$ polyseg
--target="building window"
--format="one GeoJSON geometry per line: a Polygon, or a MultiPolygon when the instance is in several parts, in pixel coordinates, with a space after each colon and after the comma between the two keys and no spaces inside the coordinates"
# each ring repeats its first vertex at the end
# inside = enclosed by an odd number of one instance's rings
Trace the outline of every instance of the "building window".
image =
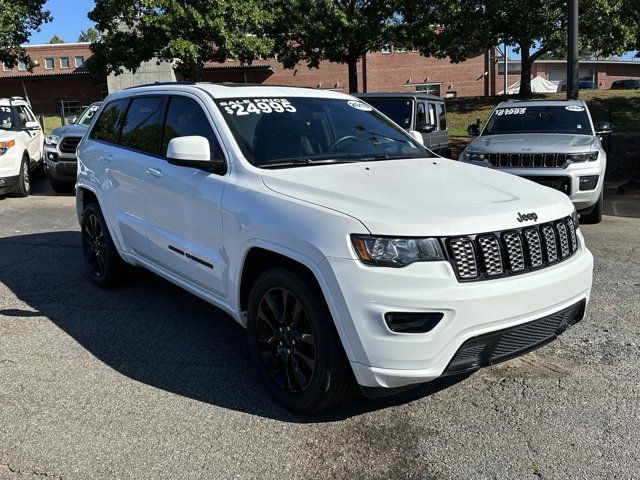
{"type": "Polygon", "coordinates": [[[3,64],[3,71],[8,72],[9,72],[13,70],[8,64],[4,63],[3,64]]]}
{"type": "Polygon", "coordinates": [[[381,47],[381,53],[386,54],[392,53],[391,52],[391,45],[387,44],[381,47]]]}
{"type": "Polygon", "coordinates": [[[456,98],[457,96],[457,91],[447,91],[445,94],[445,98],[456,98]]]}
{"type": "Polygon", "coordinates": [[[402,48],[399,47],[395,48],[395,52],[400,53],[405,53],[407,51],[406,48],[402,48]]]}
{"type": "Polygon", "coordinates": [[[63,69],[68,69],[69,67],[69,58],[67,57],[61,57],[60,60],[60,67],[63,69]]]}
{"type": "Polygon", "coordinates": [[[49,70],[54,69],[54,59],[52,58],[45,58],[45,69],[49,70]]]}
{"type": "Polygon", "coordinates": [[[422,84],[414,84],[417,92],[421,92],[426,93],[431,95],[440,96],[441,83],[426,83],[422,84]]]}
{"type": "Polygon", "coordinates": [[[76,56],[75,59],[75,66],[76,68],[80,68],[84,66],[84,57],[82,56],[76,56]]]}
{"type": "Polygon", "coordinates": [[[27,70],[27,67],[26,62],[22,61],[18,61],[18,69],[19,71],[23,71],[27,70]]]}

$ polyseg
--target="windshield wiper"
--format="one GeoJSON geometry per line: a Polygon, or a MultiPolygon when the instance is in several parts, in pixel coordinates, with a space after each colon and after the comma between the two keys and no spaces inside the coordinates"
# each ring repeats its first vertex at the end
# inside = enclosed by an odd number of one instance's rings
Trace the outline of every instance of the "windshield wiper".
{"type": "Polygon", "coordinates": [[[318,159],[307,158],[303,159],[274,163],[260,165],[260,168],[273,169],[279,168],[298,167],[318,165],[332,164],[347,163],[353,163],[357,160],[342,158],[336,158],[318,159]]]}

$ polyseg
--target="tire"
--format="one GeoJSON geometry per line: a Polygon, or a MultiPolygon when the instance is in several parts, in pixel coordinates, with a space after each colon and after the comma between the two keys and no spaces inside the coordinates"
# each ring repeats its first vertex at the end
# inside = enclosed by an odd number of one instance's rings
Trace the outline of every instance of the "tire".
{"type": "Polygon", "coordinates": [[[83,214],[81,230],[82,238],[82,249],[84,264],[93,283],[100,287],[105,288],[116,286],[123,277],[126,270],[126,265],[117,251],[113,242],[102,214],[98,206],[92,203],[86,207],[83,214]]]}
{"type": "Polygon", "coordinates": [[[20,172],[18,178],[17,184],[15,188],[15,195],[19,197],[28,197],[30,193],[30,171],[29,158],[25,156],[22,161],[20,168],[20,172]]]}
{"type": "Polygon", "coordinates": [[[603,191],[600,195],[598,200],[591,211],[587,214],[580,215],[580,220],[579,218],[581,224],[597,224],[601,223],[602,219],[603,203],[603,191]]]}
{"type": "Polygon", "coordinates": [[[281,268],[274,268],[263,273],[254,284],[249,299],[247,328],[250,352],[261,379],[272,396],[288,409],[301,413],[315,413],[344,401],[357,390],[352,371],[321,292],[302,277],[293,271],[281,268]],[[282,308],[286,301],[287,308],[282,308]]]}
{"type": "Polygon", "coordinates": [[[75,183],[68,182],[62,181],[49,177],[49,181],[52,188],[56,193],[72,193],[75,187],[75,183]]]}

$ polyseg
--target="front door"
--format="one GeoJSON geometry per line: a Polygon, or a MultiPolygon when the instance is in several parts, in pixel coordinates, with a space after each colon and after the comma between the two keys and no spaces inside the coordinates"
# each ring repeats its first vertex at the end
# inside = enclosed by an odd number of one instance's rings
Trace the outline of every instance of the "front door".
{"type": "MultiPolygon", "coordinates": [[[[169,164],[164,158],[153,158],[146,181],[148,193],[147,210],[149,227],[148,234],[151,254],[155,263],[202,289],[220,298],[227,298],[223,279],[226,266],[222,249],[222,224],[221,201],[226,178],[225,172],[211,173],[200,169],[169,164]]],[[[161,151],[161,156],[165,155],[171,138],[186,136],[202,136],[209,140],[212,158],[220,152],[218,140],[212,127],[213,122],[197,99],[184,96],[175,96],[169,99],[161,151]]]]}
{"type": "Polygon", "coordinates": [[[35,117],[28,107],[22,105],[16,106],[19,122],[19,127],[22,132],[20,133],[24,136],[27,146],[27,148],[32,164],[40,160],[42,155],[43,141],[40,128],[29,130],[26,129],[26,122],[37,122],[35,117]]]}

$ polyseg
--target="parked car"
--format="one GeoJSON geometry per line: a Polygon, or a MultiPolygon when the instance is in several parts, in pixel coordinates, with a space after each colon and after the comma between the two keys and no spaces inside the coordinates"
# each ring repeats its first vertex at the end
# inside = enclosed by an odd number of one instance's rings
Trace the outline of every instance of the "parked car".
{"type": "Polygon", "coordinates": [[[418,131],[422,136],[424,145],[438,155],[447,156],[448,152],[448,132],[445,103],[443,99],[437,96],[425,94],[419,93],[384,93],[358,94],[357,96],[390,118],[407,131],[418,131]]]}
{"type": "Polygon", "coordinates": [[[462,153],[459,160],[503,171],[524,177],[546,186],[559,190],[569,196],[579,213],[582,223],[599,223],[602,217],[604,176],[607,156],[599,136],[611,133],[612,125],[608,122],[602,122],[594,126],[587,104],[582,100],[536,100],[532,101],[509,101],[500,103],[494,110],[482,131],[475,125],[469,125],[469,133],[478,136],[462,153]]]}
{"type": "Polygon", "coordinates": [[[30,178],[31,172],[40,166],[42,161],[42,151],[43,137],[42,128],[32,111],[28,103],[20,97],[0,98],[0,195],[13,194],[23,197],[30,195],[30,178]]]}
{"type": "MultiPolygon", "coordinates": [[[[588,80],[579,80],[578,85],[578,90],[598,90],[599,88],[595,82],[588,80]]],[[[567,85],[566,81],[559,82],[558,92],[567,92],[567,85]]]]}
{"type": "Polygon", "coordinates": [[[129,264],[144,267],[222,309],[247,329],[250,354],[270,394],[295,411],[315,412],[344,400],[359,386],[367,395],[378,395],[447,375],[466,372],[519,355],[551,340],[583,317],[592,282],[593,259],[578,228],[574,207],[566,196],[515,176],[437,158],[409,134],[364,102],[342,93],[290,87],[199,84],[143,85],[111,94],[78,148],[77,212],[82,232],[82,250],[89,277],[99,286],[116,285],[129,264]]]}
{"type": "Polygon", "coordinates": [[[612,83],[610,89],[640,90],[640,79],[627,79],[625,80],[617,80],[612,83]]]}
{"type": "Polygon", "coordinates": [[[99,110],[103,102],[95,102],[85,109],[81,115],[71,119],[71,123],[57,128],[45,137],[45,170],[52,188],[59,193],[72,192],[75,186],[77,166],[76,149],[91,122],[99,110]]]}

